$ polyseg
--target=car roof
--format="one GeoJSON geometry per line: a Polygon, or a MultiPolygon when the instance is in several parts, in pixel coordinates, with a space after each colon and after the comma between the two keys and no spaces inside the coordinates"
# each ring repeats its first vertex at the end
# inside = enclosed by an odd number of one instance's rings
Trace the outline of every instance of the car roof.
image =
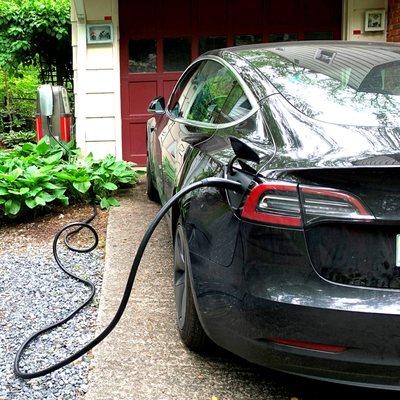
{"type": "Polygon", "coordinates": [[[400,51],[400,44],[396,43],[386,42],[378,42],[356,41],[332,40],[320,40],[318,41],[292,41],[282,42],[264,43],[248,45],[230,47],[223,49],[218,49],[219,52],[228,51],[238,53],[244,50],[255,50],[272,48],[279,47],[285,47],[300,48],[310,46],[314,46],[318,45],[329,46],[333,45],[337,46],[339,45],[350,49],[351,48],[367,47],[374,48],[390,48],[395,50],[400,51]]]}
{"type": "Polygon", "coordinates": [[[369,73],[377,66],[392,62],[400,62],[400,44],[395,43],[377,42],[335,41],[297,41],[293,42],[286,42],[266,43],[225,48],[211,51],[204,54],[217,56],[232,65],[240,75],[244,78],[260,100],[272,93],[273,89],[260,91],[261,86],[265,88],[268,78],[261,73],[255,74],[259,69],[256,63],[252,62],[257,55],[262,60],[262,52],[268,53],[274,53],[280,56],[314,71],[323,73],[335,79],[343,73],[343,67],[349,67],[354,71],[348,84],[353,89],[358,90],[369,73]],[[315,53],[319,50],[335,53],[336,60],[332,63],[324,63],[316,60],[315,53]],[[253,79],[248,79],[249,70],[253,70],[253,79]],[[246,71],[243,70],[244,66],[243,61],[247,61],[246,71]]]}

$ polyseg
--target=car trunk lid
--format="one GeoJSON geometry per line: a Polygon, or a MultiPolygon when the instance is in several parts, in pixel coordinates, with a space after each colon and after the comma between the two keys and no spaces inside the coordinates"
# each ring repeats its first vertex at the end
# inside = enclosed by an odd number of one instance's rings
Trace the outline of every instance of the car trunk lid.
{"type": "Polygon", "coordinates": [[[393,289],[400,289],[400,266],[399,262],[400,228],[400,167],[395,166],[385,167],[361,167],[332,169],[328,168],[291,171],[290,175],[300,182],[299,189],[305,236],[311,261],[316,271],[325,279],[342,284],[393,289]],[[314,188],[325,188],[320,191],[314,188]]]}

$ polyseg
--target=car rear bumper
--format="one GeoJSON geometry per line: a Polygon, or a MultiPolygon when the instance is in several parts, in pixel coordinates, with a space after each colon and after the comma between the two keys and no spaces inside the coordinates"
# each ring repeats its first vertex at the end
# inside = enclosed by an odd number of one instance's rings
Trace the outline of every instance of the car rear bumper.
{"type": "Polygon", "coordinates": [[[368,359],[363,362],[358,362],[347,360],[341,360],[339,356],[328,357],[327,354],[318,355],[310,351],[275,345],[267,342],[263,343],[247,338],[243,338],[233,333],[229,341],[225,340],[217,344],[253,363],[284,372],[319,380],[364,387],[368,387],[389,390],[400,390],[400,367],[391,365],[371,364],[368,359]]]}
{"type": "MultiPolygon", "coordinates": [[[[322,316],[320,310],[312,310],[299,306],[292,310],[286,306],[280,307],[275,304],[270,306],[270,312],[276,315],[283,313],[290,315],[297,314],[299,318],[308,318],[308,328],[300,321],[301,328],[289,331],[285,329],[270,329],[271,317],[265,318],[265,324],[262,324],[262,318],[256,318],[259,324],[258,334],[254,335],[256,328],[252,326],[252,332],[247,334],[244,330],[238,329],[238,314],[232,331],[225,318],[218,323],[206,318],[205,325],[211,338],[219,345],[251,362],[267,367],[294,374],[321,380],[360,386],[394,390],[400,390],[400,360],[392,354],[385,354],[382,346],[372,346],[369,340],[360,340],[358,348],[350,347],[340,353],[333,353],[299,348],[275,343],[271,340],[277,332],[285,338],[306,340],[311,343],[313,339],[319,344],[335,344],[356,341],[358,336],[362,336],[364,327],[370,330],[372,325],[376,327],[383,321],[379,317],[376,324],[371,324],[369,316],[358,315],[355,322],[351,315],[340,315],[340,311],[328,316],[322,316]],[[339,329],[344,325],[349,325],[346,330],[339,329]],[[341,336],[341,340],[332,337],[336,335],[341,336]]],[[[380,341],[386,340],[385,346],[390,341],[394,349],[400,349],[398,338],[385,329],[400,323],[400,319],[396,318],[384,327],[376,337],[380,341]]],[[[263,312],[268,310],[262,306],[263,312]]],[[[297,322],[294,318],[292,325],[297,322]]]]}
{"type": "MultiPolygon", "coordinates": [[[[294,265],[254,262],[243,264],[243,256],[237,250],[231,266],[223,267],[195,254],[191,254],[192,270],[192,283],[195,289],[196,301],[201,321],[210,338],[222,347],[252,362],[271,368],[317,379],[354,385],[395,390],[400,390],[400,292],[391,290],[369,289],[339,285],[326,281],[315,272],[307,260],[298,258],[298,264],[294,265]],[[346,347],[345,351],[336,353],[299,348],[275,343],[273,338],[279,338],[346,347]]],[[[269,259],[257,257],[258,261],[269,259]]]]}

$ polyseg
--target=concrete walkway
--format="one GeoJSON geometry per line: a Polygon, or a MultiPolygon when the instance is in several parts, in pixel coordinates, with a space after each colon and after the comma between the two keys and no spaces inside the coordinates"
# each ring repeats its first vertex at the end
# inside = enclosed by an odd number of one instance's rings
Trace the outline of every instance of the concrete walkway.
{"type": "MultiPolygon", "coordinates": [[[[346,393],[339,393],[337,385],[333,392],[323,385],[277,373],[249,364],[222,351],[212,356],[202,357],[187,351],[181,343],[175,325],[172,279],[172,249],[166,222],[157,229],[151,241],[141,265],[128,308],[119,325],[109,337],[95,349],[89,387],[85,400],[119,399],[148,400],[196,400],[246,400],[306,398],[320,399],[336,398],[347,395],[355,398],[349,389],[344,389],[346,393]]],[[[119,303],[133,257],[147,225],[160,207],[147,200],[143,182],[123,197],[121,207],[113,209],[110,213],[107,236],[106,263],[98,320],[99,329],[110,321],[119,303]]]]}

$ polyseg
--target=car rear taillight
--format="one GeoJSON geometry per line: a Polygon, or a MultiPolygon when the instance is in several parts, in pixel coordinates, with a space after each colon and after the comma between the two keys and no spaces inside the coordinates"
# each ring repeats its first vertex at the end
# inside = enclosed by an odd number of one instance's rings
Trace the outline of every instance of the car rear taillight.
{"type": "Polygon", "coordinates": [[[249,194],[242,211],[242,218],[274,225],[293,227],[297,227],[321,220],[357,220],[368,221],[374,218],[361,201],[351,194],[333,189],[319,187],[305,186],[287,182],[275,182],[277,181],[257,185],[249,194]]]}
{"type": "Polygon", "coordinates": [[[358,198],[348,193],[333,189],[307,186],[300,186],[301,201],[303,210],[304,223],[307,224],[319,220],[340,219],[361,221],[369,221],[375,218],[372,215],[358,198]]]}
{"type": "Polygon", "coordinates": [[[299,227],[302,225],[300,205],[298,193],[297,184],[281,182],[259,184],[251,191],[244,205],[242,213],[242,218],[276,225],[299,227]]]}

